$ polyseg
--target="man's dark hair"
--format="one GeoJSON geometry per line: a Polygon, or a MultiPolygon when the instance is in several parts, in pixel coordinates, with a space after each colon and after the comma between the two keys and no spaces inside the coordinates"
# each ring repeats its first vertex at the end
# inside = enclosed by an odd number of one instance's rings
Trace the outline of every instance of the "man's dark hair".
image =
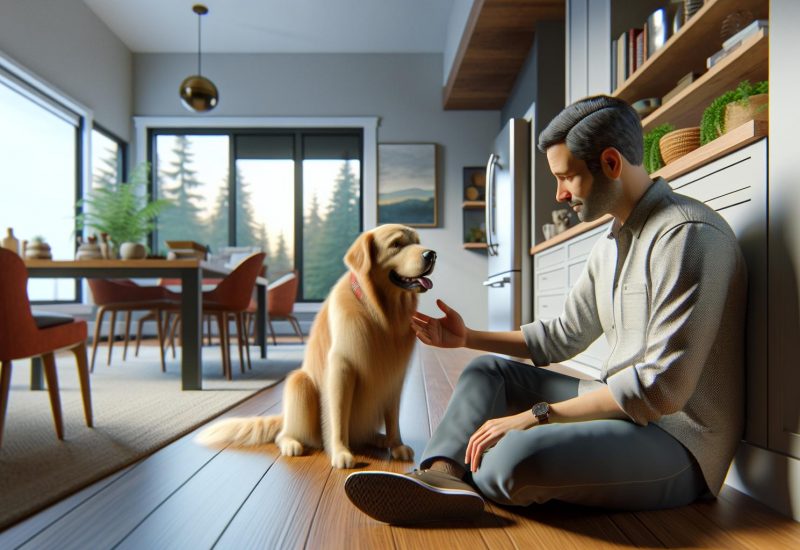
{"type": "Polygon", "coordinates": [[[580,100],[564,108],[548,125],[540,134],[538,148],[542,153],[557,143],[565,143],[570,152],[577,158],[586,162],[588,168],[594,175],[600,172],[600,156],[603,150],[609,147],[614,147],[633,165],[641,165],[643,161],[643,136],[640,118],[634,109],[625,101],[609,96],[599,95],[580,100]]]}

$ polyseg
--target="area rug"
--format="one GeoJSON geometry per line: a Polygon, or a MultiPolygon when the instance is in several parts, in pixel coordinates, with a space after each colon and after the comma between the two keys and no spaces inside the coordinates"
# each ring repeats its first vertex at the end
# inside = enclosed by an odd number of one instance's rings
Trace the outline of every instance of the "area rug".
{"type": "Polygon", "coordinates": [[[95,372],[90,376],[95,428],[88,428],[85,423],[76,369],[71,354],[59,354],[56,359],[65,428],[65,441],[56,438],[47,391],[31,391],[29,361],[15,361],[0,458],[0,530],[86,486],[148,455],[251,396],[258,391],[277,383],[301,364],[304,346],[289,344],[268,347],[268,360],[257,359],[257,350],[253,348],[252,371],[241,374],[235,347],[232,347],[234,380],[229,382],[222,377],[219,347],[204,347],[203,391],[180,391],[180,354],[177,359],[167,359],[167,373],[161,372],[155,347],[143,347],[140,357],[121,361],[122,345],[116,344],[111,367],[105,365],[105,348],[99,348],[95,372]]]}

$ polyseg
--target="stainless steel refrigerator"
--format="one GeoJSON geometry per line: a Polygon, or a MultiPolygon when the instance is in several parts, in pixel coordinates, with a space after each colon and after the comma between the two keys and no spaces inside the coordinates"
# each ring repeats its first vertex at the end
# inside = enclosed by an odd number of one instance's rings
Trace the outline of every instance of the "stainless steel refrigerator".
{"type": "Polygon", "coordinates": [[[488,292],[488,329],[496,331],[516,330],[523,322],[530,322],[531,297],[530,220],[530,125],[526,120],[514,118],[509,120],[495,140],[486,168],[486,229],[488,249],[488,278],[482,283],[488,292]]]}

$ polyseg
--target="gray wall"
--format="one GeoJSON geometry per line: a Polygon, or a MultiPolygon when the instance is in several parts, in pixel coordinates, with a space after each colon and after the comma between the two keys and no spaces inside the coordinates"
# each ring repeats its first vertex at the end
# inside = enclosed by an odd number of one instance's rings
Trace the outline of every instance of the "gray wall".
{"type": "MultiPolygon", "coordinates": [[[[378,142],[434,142],[440,144],[440,228],[420,230],[423,243],[437,250],[440,258],[433,279],[435,288],[422,297],[421,309],[428,313],[438,313],[433,300],[439,297],[461,312],[468,324],[476,328],[486,327],[487,299],[481,283],[487,274],[485,253],[464,250],[462,246],[462,167],[484,164],[491,141],[499,130],[498,111],[443,111],[441,98],[442,56],[433,54],[229,54],[203,55],[203,74],[214,81],[220,92],[220,104],[213,112],[203,116],[378,116],[381,120],[378,132],[378,142]]],[[[134,113],[138,116],[188,116],[178,99],[179,82],[195,68],[195,56],[185,54],[135,54],[134,59],[134,113]]]]}
{"type": "Polygon", "coordinates": [[[129,50],[81,0],[0,0],[0,51],[70,97],[93,111],[95,121],[127,141],[131,138],[132,74],[132,56],[129,50]]]}

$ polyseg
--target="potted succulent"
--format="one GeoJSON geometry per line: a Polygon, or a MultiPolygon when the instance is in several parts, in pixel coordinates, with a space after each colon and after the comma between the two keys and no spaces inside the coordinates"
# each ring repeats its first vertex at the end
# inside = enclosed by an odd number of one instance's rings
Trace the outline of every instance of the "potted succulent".
{"type": "Polygon", "coordinates": [[[112,245],[114,257],[122,251],[123,259],[144,258],[148,252],[143,242],[154,227],[156,218],[161,211],[173,204],[165,199],[151,201],[147,200],[147,184],[150,164],[145,162],[135,167],[131,175],[130,182],[122,182],[106,187],[96,188],[89,192],[87,197],[77,202],[82,211],[76,218],[78,229],[91,228],[108,235],[108,239],[112,245]]]}
{"type": "Polygon", "coordinates": [[[717,98],[707,107],[703,113],[700,125],[701,131],[700,142],[704,145],[749,120],[753,119],[766,120],[768,113],[768,81],[763,81],[753,84],[746,80],[741,82],[736,89],[727,91],[717,98]]]}

